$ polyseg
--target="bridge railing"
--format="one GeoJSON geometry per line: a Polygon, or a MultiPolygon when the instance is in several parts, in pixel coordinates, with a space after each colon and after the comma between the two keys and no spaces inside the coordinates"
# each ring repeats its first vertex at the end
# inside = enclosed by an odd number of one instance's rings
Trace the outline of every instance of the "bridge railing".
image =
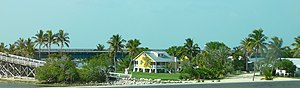
{"type": "Polygon", "coordinates": [[[14,63],[18,62],[16,63],[26,65],[32,66],[32,65],[36,67],[42,65],[46,63],[45,61],[37,60],[25,57],[18,56],[10,54],[0,52],[1,57],[2,59],[5,58],[5,60],[10,62],[14,63]],[[18,60],[13,60],[16,59],[18,60]],[[21,59],[21,63],[20,61],[21,59]],[[8,60],[9,59],[11,60],[8,60]]]}

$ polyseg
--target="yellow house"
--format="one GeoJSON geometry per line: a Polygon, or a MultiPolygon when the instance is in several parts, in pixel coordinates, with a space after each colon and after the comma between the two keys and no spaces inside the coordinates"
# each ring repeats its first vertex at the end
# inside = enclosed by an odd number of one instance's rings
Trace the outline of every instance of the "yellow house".
{"type": "Polygon", "coordinates": [[[168,63],[172,63],[176,62],[177,64],[177,59],[175,57],[171,56],[166,52],[162,51],[146,51],[142,52],[137,56],[134,59],[134,67],[133,72],[138,72],[142,71],[143,72],[148,72],[150,73],[155,72],[153,73],[162,72],[167,72],[167,71],[166,67],[168,63]]]}

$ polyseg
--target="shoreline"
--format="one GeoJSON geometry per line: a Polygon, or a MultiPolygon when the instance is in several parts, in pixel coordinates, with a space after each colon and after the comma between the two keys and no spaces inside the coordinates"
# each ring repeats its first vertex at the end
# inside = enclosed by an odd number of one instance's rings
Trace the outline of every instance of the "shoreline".
{"type": "Polygon", "coordinates": [[[157,84],[152,84],[136,85],[119,85],[103,86],[75,86],[65,87],[68,88],[72,88],[74,87],[79,88],[77,87],[82,88],[96,87],[103,88],[109,88],[122,87],[120,88],[125,87],[147,87],[152,86],[150,87],[161,86],[168,86],[172,85],[173,86],[182,85],[180,86],[185,85],[200,85],[215,84],[234,84],[238,83],[236,84],[243,83],[264,83],[279,82],[300,82],[300,80],[287,80],[279,81],[267,80],[265,81],[260,81],[244,82],[205,82],[189,83],[173,83],[157,84]]]}
{"type": "Polygon", "coordinates": [[[178,81],[164,80],[158,82],[158,81],[149,80],[145,79],[141,80],[122,80],[116,81],[112,83],[80,83],[66,84],[62,83],[46,84],[40,84],[42,83],[37,80],[29,79],[24,79],[4,78],[0,78],[0,83],[4,83],[21,84],[31,85],[39,87],[82,87],[125,87],[134,87],[139,86],[143,87],[150,86],[157,86],[176,85],[189,85],[208,84],[225,84],[244,83],[252,83],[271,82],[279,82],[296,81],[300,81],[300,79],[294,78],[279,77],[275,77],[274,80],[260,80],[261,76],[257,76],[255,77],[255,81],[251,81],[253,80],[247,76],[249,76],[248,74],[244,74],[238,76],[221,79],[219,83],[217,80],[206,80],[203,82],[198,81],[200,80],[190,80],[186,81],[182,80],[178,81]]]}

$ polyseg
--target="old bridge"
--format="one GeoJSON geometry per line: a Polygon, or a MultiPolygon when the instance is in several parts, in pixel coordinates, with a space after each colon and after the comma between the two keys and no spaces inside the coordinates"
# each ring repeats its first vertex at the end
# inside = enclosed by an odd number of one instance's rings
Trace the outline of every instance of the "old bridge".
{"type": "Polygon", "coordinates": [[[11,54],[8,54],[0,52],[0,78],[34,78],[35,76],[35,68],[37,67],[42,66],[47,62],[43,61],[29,58],[13,55],[11,54]]]}

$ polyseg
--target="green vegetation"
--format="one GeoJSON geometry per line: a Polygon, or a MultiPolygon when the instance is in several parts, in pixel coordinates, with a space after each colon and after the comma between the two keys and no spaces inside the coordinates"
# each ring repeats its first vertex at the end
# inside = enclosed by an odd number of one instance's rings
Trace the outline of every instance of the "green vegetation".
{"type": "Polygon", "coordinates": [[[108,80],[108,72],[110,72],[110,70],[109,65],[110,61],[107,54],[98,55],[91,58],[86,61],[86,65],[85,65],[81,68],[76,68],[76,64],[70,60],[72,60],[72,58],[68,56],[61,56],[57,54],[53,54],[49,56],[51,56],[51,59],[47,60],[47,63],[43,66],[37,68],[36,75],[37,75],[36,78],[37,79],[44,83],[80,83],[85,82],[83,83],[90,82],[107,82],[108,80]]]}
{"type": "Polygon", "coordinates": [[[283,59],[284,60],[280,60],[275,63],[275,67],[280,69],[288,71],[286,72],[288,73],[294,73],[296,71],[296,67],[293,62],[289,60],[283,59]]]}
{"type": "Polygon", "coordinates": [[[167,73],[146,73],[138,72],[134,72],[132,75],[133,78],[140,78],[155,79],[170,80],[178,80],[180,75],[179,73],[171,73],[173,74],[167,73]]]}
{"type": "MultiPolygon", "coordinates": [[[[79,76],[78,72],[76,68],[76,64],[73,62],[72,62],[70,57],[62,56],[64,57],[59,56],[57,57],[52,57],[51,59],[47,60],[47,63],[43,66],[37,68],[36,71],[36,79],[37,79],[43,82],[48,83],[72,83],[76,82],[79,78],[79,76]]],[[[56,56],[58,55],[54,55],[52,56],[56,56]]]]}
{"type": "Polygon", "coordinates": [[[117,35],[113,35],[107,43],[110,45],[110,48],[109,48],[113,53],[114,58],[113,59],[114,68],[115,68],[114,72],[117,72],[117,68],[116,70],[117,66],[117,60],[116,56],[118,51],[122,51],[122,47],[123,49],[125,45],[121,43],[126,42],[126,40],[122,39],[122,38],[118,33],[117,35]]]}
{"type": "MultiPolygon", "coordinates": [[[[286,70],[289,73],[295,73],[296,66],[290,60],[281,60],[280,58],[300,57],[300,36],[295,38],[295,42],[291,44],[293,46],[282,46],[283,42],[281,38],[274,36],[269,42],[267,37],[262,29],[255,29],[247,37],[240,41],[240,45],[232,49],[228,47],[225,43],[217,41],[208,42],[202,50],[198,44],[194,42],[192,38],[187,38],[183,44],[178,46],[172,46],[166,50],[171,55],[176,57],[180,60],[180,64],[176,64],[177,66],[182,68],[180,70],[175,68],[175,63],[167,64],[166,69],[178,72],[172,74],[166,73],[133,73],[133,77],[138,78],[145,78],[169,80],[188,79],[219,79],[224,78],[229,75],[233,74],[237,71],[245,71],[250,72],[250,70],[259,71],[264,75],[266,80],[272,79],[272,72],[276,69],[286,70]],[[248,66],[249,59],[253,57],[258,58],[267,58],[259,61],[255,59],[254,65],[248,66]]],[[[94,82],[108,82],[108,72],[124,72],[125,68],[131,70],[133,66],[132,59],[142,51],[149,50],[148,48],[140,47],[141,43],[139,39],[131,39],[127,42],[118,34],[111,37],[107,42],[110,48],[106,49],[104,45],[98,44],[96,50],[110,50],[111,54],[103,54],[82,60],[85,66],[78,68],[72,60],[72,58],[65,55],[60,51],[60,54],[51,54],[50,51],[54,43],[62,50],[65,46],[69,48],[70,42],[69,34],[60,29],[58,33],[53,33],[51,29],[44,32],[43,30],[39,30],[35,36],[27,39],[19,38],[15,43],[6,45],[4,43],[0,43],[0,52],[3,52],[31,58],[34,56],[35,49],[38,45],[38,49],[47,48],[49,56],[45,65],[37,68],[37,79],[46,83],[85,83],[93,81],[94,82]],[[124,58],[117,58],[117,52],[127,56],[124,58]],[[123,50],[129,51],[124,54],[123,50]]],[[[39,58],[41,53],[39,51],[39,58]]]]}

